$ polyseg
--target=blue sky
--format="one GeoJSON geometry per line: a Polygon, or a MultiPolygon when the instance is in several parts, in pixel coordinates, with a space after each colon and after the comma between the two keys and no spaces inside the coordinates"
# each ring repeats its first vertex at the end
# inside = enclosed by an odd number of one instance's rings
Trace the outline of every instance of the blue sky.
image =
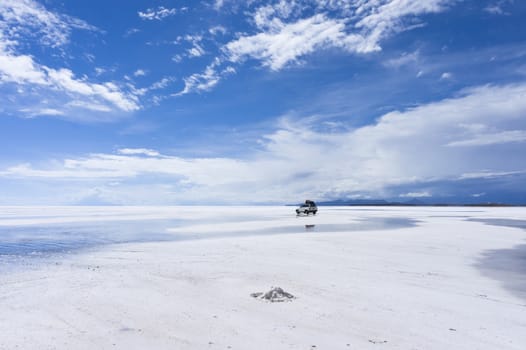
{"type": "Polygon", "coordinates": [[[1,0],[0,11],[0,205],[75,204],[218,204],[293,203],[309,198],[317,200],[383,198],[402,201],[417,199],[432,202],[476,202],[501,201],[526,204],[526,2],[515,0],[379,0],[239,1],[235,0],[171,1],[109,1],[1,0]]]}

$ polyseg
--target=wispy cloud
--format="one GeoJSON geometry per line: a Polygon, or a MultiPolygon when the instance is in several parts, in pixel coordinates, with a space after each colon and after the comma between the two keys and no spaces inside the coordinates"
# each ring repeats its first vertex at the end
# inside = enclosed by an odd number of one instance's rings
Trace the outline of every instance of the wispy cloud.
{"type": "Polygon", "coordinates": [[[493,145],[501,144],[522,142],[526,142],[526,130],[512,130],[510,131],[504,131],[489,133],[483,133],[475,135],[471,138],[463,140],[460,140],[448,143],[447,146],[454,147],[486,146],[493,145]]]}
{"type": "Polygon", "coordinates": [[[216,10],[220,10],[223,6],[225,2],[225,0],[214,0],[213,2],[213,6],[216,10]]]}
{"type": "Polygon", "coordinates": [[[227,28],[221,25],[217,25],[212,27],[208,30],[211,35],[215,36],[219,35],[223,35],[227,33],[228,32],[227,28]]]}
{"type": "MultiPolygon", "coordinates": [[[[309,54],[330,49],[338,49],[348,53],[362,55],[380,51],[383,40],[401,31],[419,28],[423,25],[414,21],[418,16],[445,11],[458,0],[433,0],[425,1],[393,0],[363,1],[308,1],[304,2],[279,0],[253,7],[251,2],[247,4],[249,21],[252,25],[252,32],[238,34],[236,38],[224,44],[221,48],[222,54],[215,58],[223,64],[241,64],[251,59],[274,71],[278,71],[301,63],[309,54]]],[[[217,1],[214,6],[218,9],[225,7],[225,1],[217,1]]],[[[193,81],[200,74],[193,74],[188,80],[193,81]]],[[[217,79],[206,79],[214,84],[218,83],[217,79]]],[[[200,54],[200,51],[192,49],[192,53],[200,54]]],[[[405,60],[417,58],[408,55],[405,60]]],[[[392,61],[392,65],[405,63],[392,61]]]]}
{"type": "Polygon", "coordinates": [[[131,36],[140,32],[141,32],[141,30],[137,28],[131,28],[129,29],[125,32],[123,36],[126,38],[130,37],[131,36]]]}
{"type": "Polygon", "coordinates": [[[53,68],[40,63],[31,55],[23,53],[19,40],[24,38],[31,37],[37,38],[40,44],[52,48],[62,47],[68,44],[72,30],[78,29],[92,31],[98,30],[82,20],[48,11],[41,5],[31,0],[5,0],[0,3],[0,88],[4,89],[4,97],[11,99],[8,107],[17,109],[12,112],[23,113],[27,111],[29,116],[44,115],[62,116],[75,107],[98,106],[97,111],[115,111],[130,112],[140,109],[138,97],[115,82],[90,82],[86,76],[77,77],[70,68],[53,68]],[[31,95],[18,93],[19,89],[13,87],[30,88],[31,95]],[[21,102],[16,104],[16,101],[27,100],[33,96],[32,105],[28,106],[21,102]],[[40,95],[46,97],[36,98],[40,95]]]}
{"type": "Polygon", "coordinates": [[[207,66],[205,70],[201,73],[196,73],[189,76],[183,79],[185,85],[182,91],[179,92],[173,95],[176,96],[181,96],[189,93],[209,91],[218,84],[221,79],[226,76],[235,73],[235,69],[229,65],[225,68],[220,68],[221,62],[220,60],[216,59],[213,63],[207,66]]]}
{"type": "Polygon", "coordinates": [[[490,179],[503,177],[507,177],[515,175],[525,174],[526,172],[526,171],[522,170],[514,171],[498,171],[484,170],[482,171],[465,173],[460,176],[459,179],[490,179]]]}
{"type": "Polygon", "coordinates": [[[346,34],[345,29],[345,23],[341,20],[328,19],[325,15],[321,14],[289,24],[278,24],[270,31],[262,32],[252,36],[244,36],[227,44],[224,49],[229,60],[237,63],[247,58],[251,58],[259,60],[266,66],[273,70],[280,70],[288,64],[296,62],[299,58],[316,50],[331,47],[340,47],[352,51],[371,51],[364,47],[365,42],[361,36],[354,34],[346,34]]]}
{"type": "Polygon", "coordinates": [[[157,90],[166,88],[169,85],[174,81],[177,80],[173,77],[165,77],[155,82],[147,89],[150,90],[157,90]]]}
{"type": "Polygon", "coordinates": [[[176,54],[172,56],[172,61],[177,62],[175,63],[179,63],[182,62],[184,58],[183,55],[179,54],[176,54]]]}
{"type": "Polygon", "coordinates": [[[194,44],[194,46],[186,51],[189,57],[199,57],[204,55],[205,53],[204,49],[198,44],[194,44]]]}
{"type": "Polygon", "coordinates": [[[120,149],[117,151],[119,154],[128,155],[143,155],[151,157],[161,156],[159,152],[154,150],[142,148],[122,148],[124,149],[120,149]]]}
{"type": "Polygon", "coordinates": [[[162,6],[160,6],[156,8],[149,8],[144,11],[139,11],[138,14],[141,19],[146,20],[157,20],[159,21],[171,16],[174,16],[177,12],[178,11],[174,8],[166,8],[162,6]]]}
{"type": "Polygon", "coordinates": [[[25,85],[34,86],[48,90],[61,91],[73,96],[72,100],[81,99],[86,99],[91,102],[108,103],[114,107],[126,112],[133,111],[139,109],[139,105],[137,97],[132,94],[124,92],[121,88],[114,83],[110,82],[102,83],[96,83],[90,82],[83,78],[76,78],[74,74],[71,70],[65,68],[55,69],[36,63],[30,55],[18,55],[11,49],[2,47],[0,42],[0,84],[5,84],[10,83],[18,85],[25,85]]]}
{"type": "Polygon", "coordinates": [[[419,62],[420,58],[420,54],[419,51],[413,51],[415,52],[405,53],[402,54],[398,57],[389,59],[384,62],[384,65],[387,67],[398,69],[405,66],[411,65],[415,65],[419,62]]]}
{"type": "Polygon", "coordinates": [[[29,117],[42,116],[63,116],[65,115],[64,111],[59,110],[51,108],[23,108],[19,110],[29,117]]]}
{"type": "MultiPolygon", "coordinates": [[[[50,163],[49,167],[35,166],[25,163],[12,166],[0,171],[0,176],[12,178],[71,179],[90,181],[136,179],[149,176],[166,177],[172,194],[180,203],[206,200],[218,202],[291,201],[307,196],[330,198],[368,193],[379,194],[393,186],[430,181],[468,179],[477,177],[500,176],[523,172],[523,146],[516,142],[508,143],[506,157],[495,146],[482,152],[474,152],[475,147],[484,147],[483,143],[453,148],[447,145],[465,140],[466,135],[488,134],[487,130],[500,130],[504,125],[515,126],[516,134],[524,136],[526,125],[522,117],[526,111],[526,84],[500,86],[482,86],[462,91],[456,97],[442,100],[401,111],[394,111],[381,116],[374,124],[344,131],[319,130],[316,119],[302,119],[280,118],[274,131],[259,135],[259,151],[246,155],[243,159],[219,157],[213,158],[193,158],[170,155],[149,149],[119,149],[116,154],[94,154],[50,163]],[[297,150],[309,150],[307,155],[297,150]]],[[[397,195],[416,198],[431,194],[428,190],[406,191],[397,195]]]]}
{"type": "Polygon", "coordinates": [[[145,76],[147,75],[147,71],[143,69],[138,69],[132,74],[136,77],[145,76]]]}
{"type": "Polygon", "coordinates": [[[431,197],[432,195],[428,191],[425,191],[421,192],[412,192],[401,194],[400,193],[399,197],[404,198],[422,198],[431,197]]]}
{"type": "Polygon", "coordinates": [[[449,80],[453,78],[453,74],[450,72],[445,72],[441,74],[440,80],[449,80]]]}
{"type": "MultiPolygon", "coordinates": [[[[247,57],[257,59],[273,70],[278,70],[298,61],[301,57],[318,50],[322,50],[333,47],[342,49],[351,53],[363,54],[381,50],[380,42],[391,34],[407,29],[403,19],[412,16],[443,11],[454,1],[434,0],[424,2],[391,0],[370,2],[356,2],[351,8],[343,7],[330,16],[324,13],[319,13],[313,16],[296,18],[292,15],[296,10],[300,13],[303,8],[292,2],[285,2],[281,1],[272,6],[266,5],[256,10],[254,16],[254,22],[260,32],[254,35],[242,36],[226,45],[225,50],[230,60],[237,62],[247,57]]],[[[332,2],[317,2],[318,10],[324,10],[337,8],[332,2]]]]}
{"type": "Polygon", "coordinates": [[[0,31],[4,36],[3,40],[13,40],[10,42],[13,46],[18,38],[30,36],[38,37],[41,43],[46,46],[57,47],[65,45],[69,42],[71,31],[75,29],[98,31],[96,27],[91,25],[84,21],[73,17],[48,11],[41,5],[33,0],[2,0],[0,3],[0,31]]]}
{"type": "Polygon", "coordinates": [[[495,1],[484,8],[484,11],[490,14],[495,15],[506,15],[510,14],[504,9],[511,3],[513,3],[513,0],[497,0],[499,1],[495,1]]]}

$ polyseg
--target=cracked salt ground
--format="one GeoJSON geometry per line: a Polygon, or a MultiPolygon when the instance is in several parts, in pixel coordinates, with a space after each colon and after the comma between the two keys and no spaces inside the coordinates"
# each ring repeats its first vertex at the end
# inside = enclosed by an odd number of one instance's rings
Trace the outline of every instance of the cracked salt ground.
{"type": "Polygon", "coordinates": [[[280,302],[291,301],[296,298],[296,297],[289,293],[284,291],[282,288],[278,287],[273,287],[273,288],[265,293],[261,292],[252,293],[251,295],[252,297],[273,302],[280,302]]]}

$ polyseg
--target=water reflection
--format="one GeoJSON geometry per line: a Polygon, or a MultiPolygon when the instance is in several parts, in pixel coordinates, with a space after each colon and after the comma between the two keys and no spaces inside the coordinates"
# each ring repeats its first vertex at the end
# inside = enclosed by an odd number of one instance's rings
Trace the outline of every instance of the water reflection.
{"type": "Polygon", "coordinates": [[[492,279],[499,281],[504,288],[521,299],[526,300],[526,244],[522,244],[508,249],[500,249],[488,250],[483,253],[475,265],[483,275],[492,279]]]}
{"type": "Polygon", "coordinates": [[[510,219],[477,219],[473,218],[468,220],[468,221],[479,222],[489,225],[508,227],[525,229],[526,231],[526,220],[510,219]]]}
{"type": "MultiPolygon", "coordinates": [[[[301,223],[291,226],[278,226],[237,231],[184,233],[184,228],[190,221],[162,220],[122,221],[91,223],[51,224],[43,226],[30,226],[0,227],[0,259],[5,262],[6,258],[15,256],[38,257],[44,257],[60,253],[67,253],[83,249],[110,244],[140,242],[187,240],[243,236],[310,233],[347,232],[392,229],[415,226],[417,221],[406,218],[365,218],[357,221],[341,224],[309,224],[301,223]],[[178,233],[168,232],[168,228],[179,228],[178,233]]],[[[240,223],[244,221],[230,220],[230,222],[240,223]]]]}
{"type": "Polygon", "coordinates": [[[201,239],[213,237],[227,237],[248,236],[267,235],[290,234],[298,234],[307,232],[312,233],[319,233],[354,232],[362,231],[383,230],[413,227],[417,225],[418,221],[413,219],[405,218],[389,218],[373,217],[371,218],[363,218],[353,222],[337,224],[302,224],[283,226],[277,226],[261,228],[232,231],[215,231],[212,235],[205,232],[197,232],[190,234],[178,233],[177,238],[182,240],[193,239],[201,239]]]}
{"type": "MultiPolygon", "coordinates": [[[[475,265],[483,275],[493,279],[499,281],[504,288],[521,299],[526,300],[526,244],[521,244],[508,249],[494,249],[483,252],[477,261],[475,265]]],[[[480,222],[489,225],[516,228],[526,230],[526,220],[506,219],[471,219],[468,221],[480,222]]]]}
{"type": "Polygon", "coordinates": [[[55,253],[64,253],[80,249],[109,244],[154,241],[172,240],[171,236],[164,232],[167,226],[176,226],[177,222],[170,220],[149,220],[147,221],[126,221],[82,224],[78,223],[56,225],[52,224],[44,226],[30,226],[0,227],[0,255],[20,255],[43,256],[55,253]]]}
{"type": "MultiPolygon", "coordinates": [[[[265,229],[263,230],[270,233],[299,233],[307,231],[310,232],[317,232],[321,233],[326,232],[351,232],[362,231],[381,230],[403,228],[416,226],[417,220],[406,218],[389,218],[376,217],[372,218],[365,218],[353,222],[338,224],[327,224],[305,225],[305,227],[297,226],[282,226],[265,229]]],[[[250,232],[256,233],[260,230],[255,230],[250,232]]]]}

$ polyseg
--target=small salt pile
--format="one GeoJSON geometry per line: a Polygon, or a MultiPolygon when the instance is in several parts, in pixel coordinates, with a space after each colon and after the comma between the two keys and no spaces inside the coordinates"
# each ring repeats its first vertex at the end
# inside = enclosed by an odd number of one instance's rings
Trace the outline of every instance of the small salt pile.
{"type": "Polygon", "coordinates": [[[282,288],[278,287],[274,287],[266,293],[260,292],[252,293],[251,296],[255,298],[260,298],[258,299],[266,300],[272,302],[279,302],[292,301],[292,299],[296,299],[294,298],[296,297],[289,293],[284,291],[282,288]]]}

